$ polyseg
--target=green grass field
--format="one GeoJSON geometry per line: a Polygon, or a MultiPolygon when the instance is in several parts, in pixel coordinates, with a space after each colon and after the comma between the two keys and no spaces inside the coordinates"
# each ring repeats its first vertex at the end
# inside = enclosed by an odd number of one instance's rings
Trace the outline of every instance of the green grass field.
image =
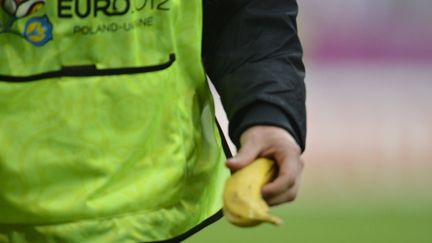
{"type": "Polygon", "coordinates": [[[236,243],[240,242],[251,243],[287,243],[291,242],[300,243],[432,243],[432,195],[431,191],[432,179],[430,175],[431,167],[430,163],[414,161],[409,165],[395,162],[378,169],[373,162],[349,164],[344,165],[341,161],[331,160],[335,163],[314,164],[315,158],[309,157],[310,164],[303,177],[303,184],[298,198],[294,203],[281,206],[272,209],[272,213],[283,218],[285,223],[281,226],[263,225],[253,228],[241,228],[231,225],[224,218],[185,241],[189,243],[236,243]]]}
{"type": "Polygon", "coordinates": [[[395,207],[394,202],[387,202],[394,206],[385,207],[378,205],[374,206],[370,204],[366,205],[339,205],[320,205],[326,207],[318,208],[308,203],[303,204],[300,200],[294,204],[273,209],[274,214],[281,216],[285,222],[282,226],[263,225],[253,228],[242,229],[231,225],[224,219],[208,227],[185,242],[196,243],[245,242],[250,243],[269,242],[332,243],[344,242],[357,243],[382,243],[386,242],[393,243],[432,243],[432,200],[430,206],[424,205],[417,207],[399,205],[395,207]]]}
{"type": "Polygon", "coordinates": [[[272,213],[284,219],[284,224],[278,227],[271,225],[261,225],[257,227],[245,229],[230,225],[225,218],[206,228],[185,242],[192,243],[236,243],[240,242],[251,243],[354,243],[432,243],[432,178],[430,174],[432,167],[429,163],[414,160],[409,164],[394,162],[384,166],[378,167],[372,162],[345,164],[333,159],[334,163],[313,164],[316,159],[309,156],[310,164],[304,174],[302,187],[298,198],[294,203],[281,206],[272,209],[272,213]]]}

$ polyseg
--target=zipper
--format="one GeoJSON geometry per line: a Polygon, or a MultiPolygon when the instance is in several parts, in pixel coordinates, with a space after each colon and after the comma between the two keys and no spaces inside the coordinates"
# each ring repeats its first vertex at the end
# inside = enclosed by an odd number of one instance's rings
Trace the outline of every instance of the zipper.
{"type": "Polygon", "coordinates": [[[160,64],[150,66],[138,67],[115,68],[105,69],[97,69],[95,65],[71,66],[63,66],[60,70],[56,71],[46,72],[44,73],[26,76],[16,76],[0,75],[0,82],[29,82],[36,81],[44,79],[64,77],[80,77],[103,76],[117,75],[136,74],[150,72],[160,71],[168,68],[175,62],[176,58],[175,54],[171,53],[167,62],[160,64]]]}

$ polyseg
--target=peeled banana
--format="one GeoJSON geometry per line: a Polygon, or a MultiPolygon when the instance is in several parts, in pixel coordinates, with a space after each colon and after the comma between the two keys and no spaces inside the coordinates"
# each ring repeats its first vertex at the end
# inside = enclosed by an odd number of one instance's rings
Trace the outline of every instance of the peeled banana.
{"type": "Polygon", "coordinates": [[[278,225],[283,222],[280,218],[273,216],[268,213],[269,207],[263,199],[261,195],[261,188],[273,179],[275,175],[276,169],[274,161],[264,158],[259,158],[247,166],[235,172],[226,182],[223,195],[223,200],[224,204],[223,208],[224,214],[228,221],[235,225],[245,227],[254,226],[264,222],[266,222],[278,225]]]}

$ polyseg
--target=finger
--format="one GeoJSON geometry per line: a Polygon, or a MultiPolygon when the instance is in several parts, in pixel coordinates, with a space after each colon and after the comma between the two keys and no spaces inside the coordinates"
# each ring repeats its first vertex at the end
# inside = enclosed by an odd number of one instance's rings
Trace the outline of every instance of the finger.
{"type": "Polygon", "coordinates": [[[227,160],[226,164],[228,168],[235,171],[242,168],[257,158],[260,152],[260,149],[258,144],[251,142],[246,142],[245,144],[241,146],[240,150],[238,152],[234,157],[227,160]]]}
{"type": "Polygon", "coordinates": [[[266,201],[269,205],[273,206],[281,204],[288,202],[292,202],[293,201],[297,198],[299,186],[300,184],[300,180],[301,179],[297,180],[295,184],[290,190],[286,191],[283,193],[266,199],[266,201]]]}
{"type": "Polygon", "coordinates": [[[274,181],[264,186],[262,190],[263,197],[267,199],[276,197],[284,194],[296,185],[298,178],[300,178],[303,166],[303,161],[297,156],[293,156],[278,164],[279,164],[279,170],[278,175],[274,181]]]}

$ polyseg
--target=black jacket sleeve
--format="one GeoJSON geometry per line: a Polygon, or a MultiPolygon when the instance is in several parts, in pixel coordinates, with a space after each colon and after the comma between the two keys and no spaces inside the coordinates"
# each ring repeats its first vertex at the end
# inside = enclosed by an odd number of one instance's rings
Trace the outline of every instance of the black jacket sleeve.
{"type": "Polygon", "coordinates": [[[298,10],[296,0],[204,0],[204,21],[203,54],[204,64],[207,72],[218,92],[229,120],[229,134],[235,145],[239,148],[239,137],[244,130],[253,125],[274,125],[284,128],[291,133],[298,143],[303,151],[305,147],[306,125],[305,90],[304,77],[305,71],[302,59],[302,48],[297,33],[296,19],[298,10]]]}

